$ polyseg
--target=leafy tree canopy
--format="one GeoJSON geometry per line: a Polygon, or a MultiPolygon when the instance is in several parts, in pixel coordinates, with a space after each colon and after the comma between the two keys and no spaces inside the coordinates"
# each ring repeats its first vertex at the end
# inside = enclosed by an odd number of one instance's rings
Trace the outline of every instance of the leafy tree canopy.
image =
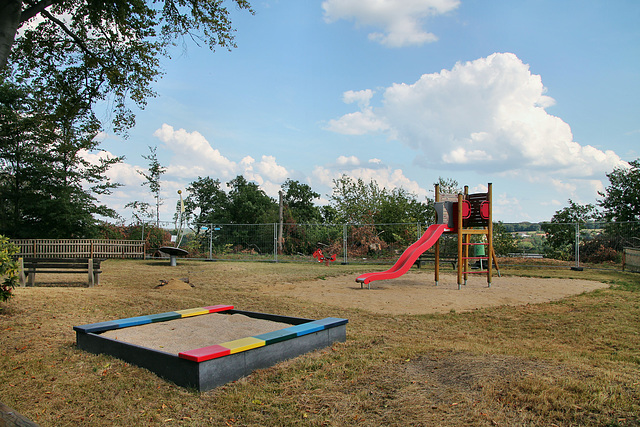
{"type": "Polygon", "coordinates": [[[209,177],[199,177],[196,181],[191,182],[187,189],[188,195],[185,200],[185,213],[189,222],[194,222],[200,224],[212,224],[229,223],[228,210],[230,201],[228,195],[221,187],[221,182],[217,179],[213,179],[209,177]]]}
{"type": "Polygon", "coordinates": [[[319,198],[320,194],[312,190],[310,186],[295,180],[287,179],[282,186],[283,196],[283,203],[285,207],[285,212],[287,216],[297,223],[315,223],[320,222],[321,218],[320,208],[312,204],[314,200],[319,198]]]}
{"type": "Polygon", "coordinates": [[[570,259],[575,248],[576,236],[576,231],[575,224],[581,225],[597,218],[598,214],[595,206],[591,204],[581,205],[569,199],[568,201],[569,205],[557,211],[551,219],[551,222],[542,224],[541,228],[546,233],[547,237],[546,243],[548,246],[547,254],[553,257],[563,259],[570,259]]]}
{"type": "Polygon", "coordinates": [[[0,201],[0,233],[15,237],[61,238],[90,237],[98,231],[94,215],[116,217],[114,211],[98,203],[95,195],[109,193],[117,184],[111,183],[104,173],[113,164],[119,162],[121,158],[103,158],[97,163],[91,163],[85,157],[86,152],[96,149],[98,142],[94,139],[100,126],[90,107],[79,94],[79,86],[63,74],[55,74],[52,86],[37,88],[25,84],[16,84],[7,81],[0,83],[0,201]]]}
{"type": "Polygon", "coordinates": [[[275,200],[269,197],[256,183],[247,181],[241,174],[226,184],[231,191],[229,191],[229,199],[228,216],[231,223],[244,224],[276,223],[278,216],[278,206],[275,200]]]}
{"type": "MultiPolygon", "coordinates": [[[[50,85],[53,76],[63,71],[83,88],[79,94],[90,104],[109,98],[115,109],[113,123],[115,132],[124,132],[134,125],[134,115],[127,105],[129,99],[142,109],[148,98],[156,95],[150,85],[160,76],[159,57],[168,56],[167,48],[185,37],[214,49],[218,47],[229,49],[236,47],[228,9],[221,0],[212,1],[192,0],[117,0],[108,2],[101,0],[0,0],[0,69],[16,78],[31,80],[36,87],[50,85]]],[[[247,0],[232,0],[235,7],[253,12],[247,0]]]]}
{"type": "Polygon", "coordinates": [[[605,190],[605,192],[597,192],[603,199],[598,202],[598,205],[604,209],[604,217],[610,221],[640,221],[640,158],[633,161],[629,162],[630,168],[615,168],[611,173],[607,174],[610,184],[605,190]]]}
{"type": "Polygon", "coordinates": [[[391,190],[380,188],[376,181],[372,180],[367,184],[361,179],[356,180],[343,174],[341,178],[334,180],[334,187],[330,199],[331,205],[337,213],[337,220],[341,222],[362,223],[391,223],[414,222],[427,222],[432,215],[433,204],[425,204],[418,201],[415,195],[401,188],[391,190]]]}

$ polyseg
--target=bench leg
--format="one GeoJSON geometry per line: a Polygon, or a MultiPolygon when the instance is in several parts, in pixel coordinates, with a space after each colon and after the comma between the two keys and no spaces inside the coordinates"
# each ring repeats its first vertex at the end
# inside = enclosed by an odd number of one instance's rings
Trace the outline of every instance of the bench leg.
{"type": "Polygon", "coordinates": [[[33,287],[35,283],[35,269],[30,269],[28,273],[28,286],[33,287]]]}
{"type": "Polygon", "coordinates": [[[24,269],[24,261],[22,257],[20,257],[19,260],[19,272],[20,270],[19,277],[21,287],[25,287],[26,285],[26,277],[24,269]]]}
{"type": "Polygon", "coordinates": [[[93,266],[93,260],[90,258],[89,257],[88,264],[88,283],[90,287],[93,287],[95,283],[94,279],[93,266]]]}

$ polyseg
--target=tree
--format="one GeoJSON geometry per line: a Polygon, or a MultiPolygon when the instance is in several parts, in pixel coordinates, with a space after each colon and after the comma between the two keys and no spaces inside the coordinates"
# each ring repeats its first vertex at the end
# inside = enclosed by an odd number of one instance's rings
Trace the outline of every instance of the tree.
{"type": "Polygon", "coordinates": [[[288,179],[282,184],[283,198],[283,202],[285,209],[285,214],[297,223],[318,223],[321,219],[320,209],[313,204],[313,200],[318,199],[320,194],[312,190],[310,186],[295,180],[288,179]]]}
{"type": "Polygon", "coordinates": [[[141,157],[149,161],[148,168],[148,173],[140,170],[136,171],[147,180],[142,183],[143,186],[148,185],[151,192],[155,198],[156,214],[156,228],[160,228],[160,207],[163,203],[160,196],[161,184],[160,177],[166,172],[166,168],[160,164],[157,158],[157,147],[153,147],[149,146],[150,154],[146,156],[144,155],[141,157]]]}
{"type": "Polygon", "coordinates": [[[598,205],[604,209],[604,218],[609,221],[640,221],[640,159],[629,162],[630,168],[619,167],[614,169],[611,173],[607,174],[610,184],[605,190],[605,192],[597,192],[603,199],[598,201],[598,205]]]}
{"type": "Polygon", "coordinates": [[[457,180],[451,178],[447,178],[439,177],[437,182],[433,185],[437,184],[439,185],[441,194],[457,194],[462,193],[463,190],[460,187],[460,185],[457,180]]]}
{"type": "Polygon", "coordinates": [[[372,180],[367,184],[360,178],[355,180],[343,174],[341,178],[334,180],[334,187],[330,199],[331,205],[338,213],[338,221],[356,223],[392,223],[427,222],[433,215],[429,212],[434,208],[429,204],[425,204],[418,201],[415,195],[401,188],[395,188],[391,190],[380,188],[376,181],[372,180]]]}
{"type": "Polygon", "coordinates": [[[247,181],[241,174],[235,178],[227,183],[229,190],[229,199],[228,216],[230,223],[239,224],[254,224],[273,223],[277,222],[278,214],[278,204],[264,192],[256,183],[247,181]]]}
{"type": "Polygon", "coordinates": [[[569,199],[569,206],[555,212],[549,223],[544,223],[541,228],[546,234],[547,255],[551,257],[560,259],[567,260],[572,258],[575,250],[576,238],[576,224],[583,225],[588,221],[592,220],[598,215],[595,206],[591,204],[581,205],[576,203],[569,199]]]}
{"type": "MultiPolygon", "coordinates": [[[[0,0],[0,71],[6,67],[26,78],[37,80],[37,86],[46,86],[50,81],[50,76],[63,71],[73,75],[82,86],[82,95],[89,104],[111,97],[115,111],[113,122],[115,131],[124,131],[134,125],[134,115],[127,105],[129,100],[144,109],[147,99],[155,95],[150,85],[161,75],[159,57],[170,55],[167,48],[185,36],[198,43],[202,42],[212,50],[218,47],[230,49],[236,46],[228,10],[221,1],[186,0],[134,1],[118,0],[107,2],[99,0],[0,0]]],[[[254,13],[247,0],[232,0],[236,7],[254,13]]]]}
{"type": "Polygon", "coordinates": [[[381,198],[381,190],[375,181],[371,181],[366,183],[359,177],[356,181],[347,175],[343,175],[339,178],[333,180],[334,187],[330,199],[331,206],[338,212],[338,221],[342,222],[357,223],[373,223],[375,214],[379,209],[381,198]]]}
{"type": "Polygon", "coordinates": [[[227,223],[231,221],[228,216],[229,204],[229,197],[221,187],[221,182],[217,179],[199,177],[196,181],[191,182],[187,188],[188,195],[185,200],[185,214],[189,222],[193,222],[201,224],[227,223]]]}
{"type": "Polygon", "coordinates": [[[95,195],[108,194],[117,185],[104,176],[110,166],[121,161],[122,157],[102,158],[96,163],[89,162],[86,157],[87,153],[96,149],[99,143],[95,140],[100,124],[91,109],[79,93],[79,85],[68,75],[60,72],[53,81],[54,86],[34,87],[24,82],[19,84],[6,81],[0,83],[0,200],[0,233],[16,237],[60,238],[89,237],[97,233],[99,227],[93,215],[116,217],[116,213],[104,205],[99,204],[95,195]]]}
{"type": "Polygon", "coordinates": [[[509,254],[517,251],[518,247],[516,240],[513,236],[511,232],[508,231],[504,225],[500,220],[499,222],[493,224],[493,245],[496,255],[501,256],[505,256],[509,254]]]}

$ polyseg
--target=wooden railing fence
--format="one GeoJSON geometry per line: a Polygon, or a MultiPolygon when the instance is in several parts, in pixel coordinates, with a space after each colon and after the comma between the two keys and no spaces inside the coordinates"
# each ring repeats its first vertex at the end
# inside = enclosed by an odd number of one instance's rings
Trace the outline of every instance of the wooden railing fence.
{"type": "Polygon", "coordinates": [[[623,270],[635,272],[640,272],[640,248],[624,248],[623,261],[623,270]]]}
{"type": "Polygon", "coordinates": [[[113,240],[91,239],[11,239],[11,243],[19,247],[19,252],[16,256],[24,257],[79,258],[79,257],[92,258],[144,258],[144,253],[145,241],[141,240],[113,240]]]}

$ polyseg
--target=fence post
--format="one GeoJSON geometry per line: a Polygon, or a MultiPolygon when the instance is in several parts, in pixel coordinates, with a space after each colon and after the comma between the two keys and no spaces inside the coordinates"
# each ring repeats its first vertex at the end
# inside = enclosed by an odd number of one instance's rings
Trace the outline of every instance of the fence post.
{"type": "Polygon", "coordinates": [[[213,225],[211,224],[209,224],[209,260],[213,259],[212,258],[212,243],[213,225]]]}
{"type": "Polygon", "coordinates": [[[579,222],[576,222],[575,227],[575,256],[574,254],[575,260],[575,268],[578,269],[579,267],[579,262],[580,254],[579,247],[580,233],[579,235],[580,230],[579,226],[579,222]]]}
{"type": "Polygon", "coordinates": [[[274,244],[273,248],[274,252],[274,262],[278,263],[278,223],[273,223],[273,227],[274,244]]]}
{"type": "Polygon", "coordinates": [[[343,224],[343,265],[347,265],[348,263],[348,258],[347,247],[348,243],[347,230],[347,224],[343,224]]]}

